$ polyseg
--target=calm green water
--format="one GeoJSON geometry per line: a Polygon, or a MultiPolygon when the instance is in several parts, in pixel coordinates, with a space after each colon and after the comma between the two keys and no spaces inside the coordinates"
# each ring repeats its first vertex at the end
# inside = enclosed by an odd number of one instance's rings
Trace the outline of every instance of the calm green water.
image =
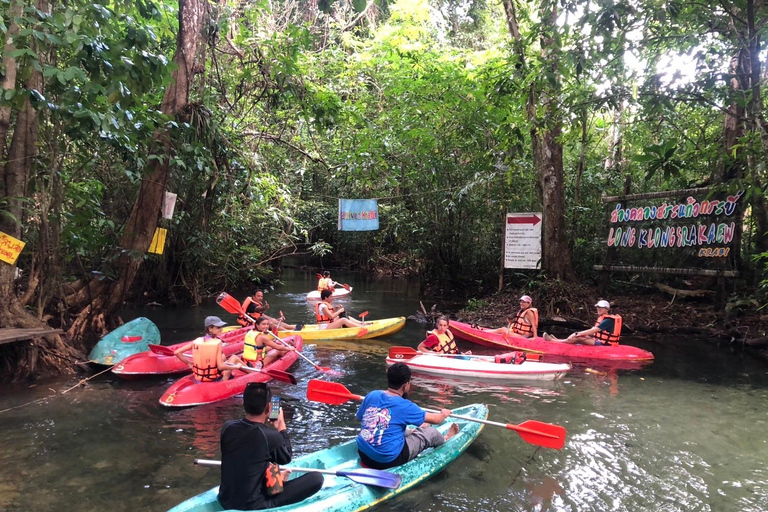
{"type": "MultiPolygon", "coordinates": [[[[768,510],[768,440],[768,367],[707,343],[677,338],[634,344],[654,352],[658,360],[641,370],[594,374],[577,367],[564,381],[540,385],[513,382],[487,383],[416,377],[413,399],[424,406],[458,406],[478,402],[488,403],[492,420],[517,423],[530,419],[563,425],[569,433],[564,450],[539,449],[522,441],[516,433],[489,426],[454,464],[428,482],[376,510],[477,511],[759,511],[768,510]]],[[[243,415],[240,398],[191,409],[169,410],[157,402],[172,380],[123,381],[106,373],[63,395],[79,378],[40,382],[36,388],[12,387],[0,388],[0,411],[47,396],[45,401],[0,413],[0,511],[165,511],[183,500],[218,484],[218,470],[193,466],[193,458],[218,458],[218,432],[223,421],[243,415]]],[[[283,397],[296,456],[352,439],[356,435],[355,404],[333,407],[305,401],[306,380],[318,376],[310,365],[301,361],[291,369],[301,383],[297,386],[275,383],[276,392],[283,397]]],[[[308,345],[306,355],[341,372],[334,379],[359,394],[385,386],[383,357],[391,345],[417,345],[426,327],[410,321],[402,331],[386,339],[308,345]]],[[[418,309],[418,285],[401,281],[366,281],[355,275],[339,273],[333,277],[354,287],[353,295],[342,301],[350,312],[370,311],[370,318],[410,315],[418,309]]],[[[144,314],[157,323],[167,345],[198,336],[203,318],[212,313],[234,322],[234,318],[213,303],[183,310],[145,309],[126,312],[125,319],[144,314]]],[[[290,321],[312,321],[312,310],[303,296],[316,285],[313,274],[288,273],[285,284],[266,296],[274,312],[282,309],[290,321]]]]}

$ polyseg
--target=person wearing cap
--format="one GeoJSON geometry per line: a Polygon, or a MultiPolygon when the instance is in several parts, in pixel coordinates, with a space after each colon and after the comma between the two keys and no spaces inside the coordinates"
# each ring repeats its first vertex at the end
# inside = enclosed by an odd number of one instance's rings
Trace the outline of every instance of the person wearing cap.
{"type": "Polygon", "coordinates": [[[361,430],[356,439],[359,457],[363,465],[375,469],[386,469],[404,464],[416,457],[427,448],[439,446],[459,432],[459,426],[454,422],[445,435],[427,424],[442,424],[452,412],[445,408],[438,412],[426,412],[408,399],[408,393],[411,387],[411,371],[406,364],[398,362],[389,367],[387,371],[388,390],[375,390],[366,395],[355,417],[361,422],[361,430]],[[408,425],[421,425],[415,429],[407,429],[408,425]]]}
{"type": "Polygon", "coordinates": [[[600,300],[594,305],[597,309],[598,318],[593,328],[582,331],[574,332],[565,339],[558,339],[546,333],[542,334],[545,340],[555,342],[601,346],[611,346],[619,344],[622,326],[622,317],[619,315],[609,314],[610,304],[607,300],[600,300]]]}
{"type": "Polygon", "coordinates": [[[527,295],[522,295],[519,300],[520,308],[513,319],[507,319],[509,323],[509,327],[502,327],[489,332],[501,333],[505,335],[512,334],[528,338],[536,338],[538,334],[538,329],[539,317],[537,308],[532,308],[532,298],[527,295]]]}
{"type": "Polygon", "coordinates": [[[207,316],[204,322],[206,335],[183,345],[174,352],[176,357],[191,367],[195,378],[199,382],[227,381],[231,376],[231,370],[240,368],[246,365],[237,355],[233,355],[226,361],[222,349],[223,341],[219,338],[226,323],[216,316],[207,316]],[[184,353],[193,350],[191,358],[184,353]]]}
{"type": "Polygon", "coordinates": [[[307,472],[296,478],[287,480],[291,470],[281,470],[283,490],[279,494],[271,495],[267,492],[267,485],[271,476],[269,464],[286,464],[292,461],[292,449],[282,406],[275,421],[267,420],[272,410],[270,387],[265,383],[252,382],[247,385],[243,393],[244,418],[228,421],[223,425],[220,436],[222,458],[221,473],[221,483],[218,494],[218,501],[224,510],[258,510],[283,506],[302,501],[321,490],[324,479],[322,474],[315,472],[307,472]]]}

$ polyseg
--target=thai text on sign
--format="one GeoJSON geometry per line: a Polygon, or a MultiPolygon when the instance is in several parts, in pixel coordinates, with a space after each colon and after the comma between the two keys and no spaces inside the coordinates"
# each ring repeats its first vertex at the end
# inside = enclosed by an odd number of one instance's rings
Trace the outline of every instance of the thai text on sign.
{"type": "Polygon", "coordinates": [[[504,254],[504,268],[527,269],[540,269],[542,248],[541,241],[541,224],[542,212],[530,212],[528,213],[507,213],[505,221],[504,254]]]}
{"type": "Polygon", "coordinates": [[[9,264],[14,265],[25,245],[25,242],[17,239],[5,233],[0,232],[0,260],[9,264]]]}

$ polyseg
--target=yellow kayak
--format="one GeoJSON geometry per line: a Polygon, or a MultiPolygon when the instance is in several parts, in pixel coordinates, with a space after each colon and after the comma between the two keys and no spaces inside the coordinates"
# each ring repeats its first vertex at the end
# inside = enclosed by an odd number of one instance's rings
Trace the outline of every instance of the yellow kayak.
{"type": "Polygon", "coordinates": [[[324,324],[312,324],[306,325],[298,332],[282,330],[278,332],[278,337],[290,336],[294,334],[299,334],[305,342],[314,341],[341,340],[368,339],[391,334],[396,332],[403,328],[406,320],[405,316],[385,319],[366,321],[364,328],[368,330],[366,334],[358,338],[357,336],[362,328],[353,327],[349,328],[325,329],[320,328],[324,324]]]}

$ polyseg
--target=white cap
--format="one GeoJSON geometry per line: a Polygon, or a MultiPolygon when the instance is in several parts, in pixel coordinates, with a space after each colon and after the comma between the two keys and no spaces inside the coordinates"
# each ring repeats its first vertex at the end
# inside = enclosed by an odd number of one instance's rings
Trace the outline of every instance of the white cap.
{"type": "Polygon", "coordinates": [[[599,300],[595,305],[596,307],[609,309],[610,308],[610,304],[608,301],[604,300],[599,300]]]}
{"type": "Polygon", "coordinates": [[[532,303],[532,299],[531,297],[527,295],[522,295],[524,296],[520,297],[519,301],[527,302],[528,303],[532,303]]]}

